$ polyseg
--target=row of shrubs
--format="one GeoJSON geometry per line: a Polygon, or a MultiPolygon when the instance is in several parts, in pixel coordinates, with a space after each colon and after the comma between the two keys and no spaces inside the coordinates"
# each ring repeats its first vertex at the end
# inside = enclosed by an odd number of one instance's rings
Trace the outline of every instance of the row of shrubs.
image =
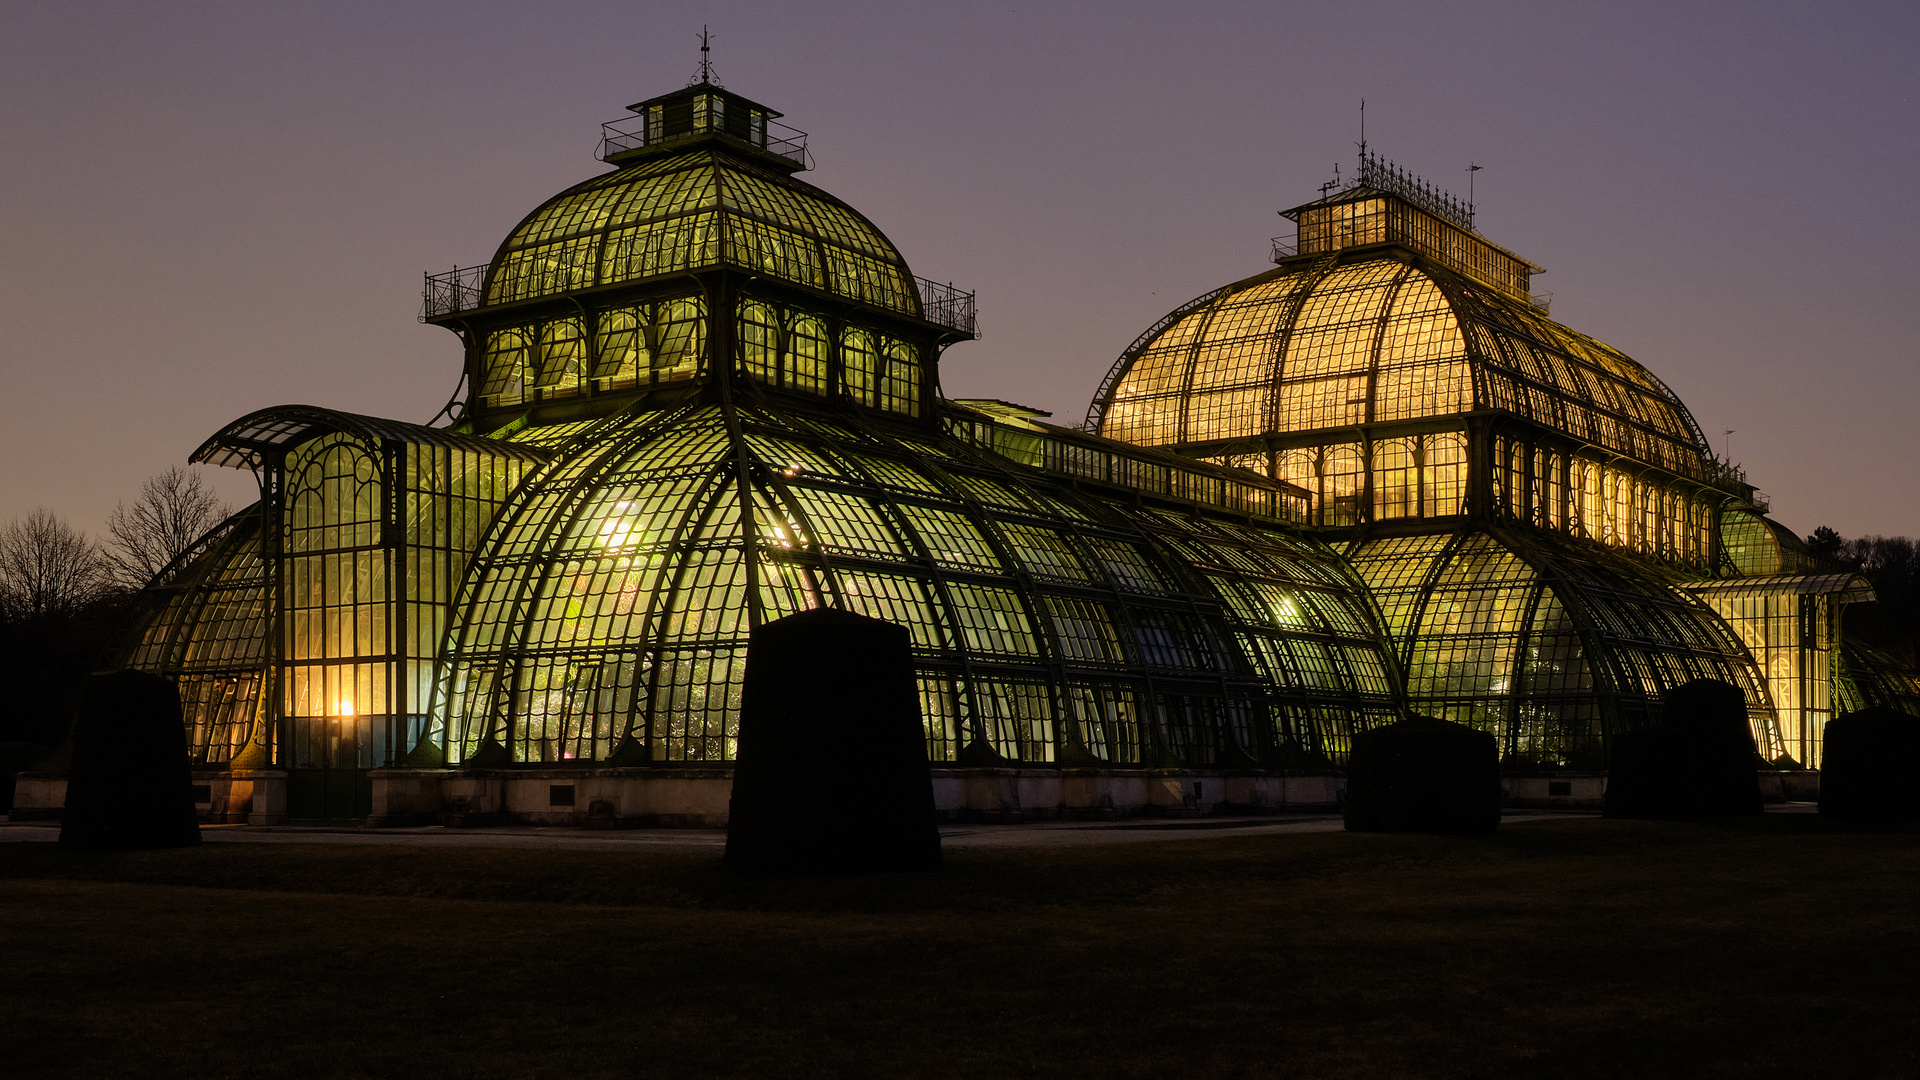
{"type": "MultiPolygon", "coordinates": [[[[1622,733],[1614,737],[1603,813],[1609,817],[1668,820],[1759,814],[1764,809],[1757,775],[1763,766],[1751,732],[1744,695],[1735,687],[1715,680],[1695,680],[1667,693],[1662,726],[1622,733]]],[[[1492,734],[1435,718],[1417,717],[1354,735],[1349,765],[1345,823],[1349,831],[1476,833],[1493,830],[1500,819],[1501,789],[1496,743],[1492,734]]],[[[1840,716],[1825,726],[1819,805],[1822,815],[1851,820],[1911,820],[1920,817],[1920,786],[1914,771],[1920,760],[1920,719],[1890,708],[1876,707],[1840,716]]]]}
{"type": "MultiPolygon", "coordinates": [[[[939,843],[904,631],[876,620],[832,612],[781,620],[756,630],[750,656],[727,860],[735,866],[773,874],[937,866],[939,843]],[[844,770],[850,783],[820,785],[819,775],[844,770]],[[859,761],[846,760],[846,747],[863,748],[859,761]]],[[[94,678],[76,730],[61,843],[84,849],[138,849],[196,844],[199,838],[187,769],[185,748],[176,686],[162,677],[124,671],[94,678]]],[[[1762,813],[1757,752],[1741,691],[1725,683],[1698,679],[1666,695],[1664,724],[1614,737],[1604,811],[1607,817],[1679,820],[1762,813]]],[[[1492,734],[1436,718],[1416,717],[1354,735],[1348,772],[1344,827],[1351,831],[1469,834],[1492,831],[1500,822],[1502,793],[1497,745],[1492,734]]],[[[1920,719],[1883,707],[1837,717],[1826,726],[1820,813],[1850,820],[1905,820],[1920,817],[1914,762],[1920,761],[1920,719]]]]}

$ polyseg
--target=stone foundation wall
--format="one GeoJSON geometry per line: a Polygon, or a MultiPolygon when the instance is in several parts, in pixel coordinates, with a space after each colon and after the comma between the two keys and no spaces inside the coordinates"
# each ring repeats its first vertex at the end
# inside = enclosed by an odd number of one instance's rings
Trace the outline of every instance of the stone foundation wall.
{"type": "Polygon", "coordinates": [[[1155,769],[1144,770],[975,768],[961,769],[935,768],[932,772],[936,810],[942,821],[1002,823],[1064,819],[1109,819],[1140,816],[1191,817],[1214,814],[1255,814],[1308,809],[1337,809],[1344,800],[1345,778],[1326,776],[1289,777],[1254,771],[1155,769]]]}
{"type": "MultiPolygon", "coordinates": [[[[478,827],[516,824],[595,828],[718,828],[726,826],[732,783],[731,767],[670,769],[642,768],[385,769],[372,771],[372,810],[367,825],[478,827]]],[[[932,775],[936,811],[942,822],[1014,823],[1041,820],[1260,814],[1308,810],[1337,811],[1344,805],[1345,777],[1278,775],[1258,770],[934,768],[932,775]]],[[[288,772],[276,769],[193,772],[196,800],[202,823],[273,825],[287,821],[288,772]]],[[[1520,808],[1595,810],[1603,804],[1605,773],[1502,778],[1506,805],[1520,808]]],[[[65,777],[21,773],[17,783],[12,820],[58,820],[65,802],[65,777]]],[[[1818,772],[1760,773],[1761,792],[1770,801],[1812,801],[1818,797],[1818,772]]]]}
{"type": "Polygon", "coordinates": [[[58,820],[63,813],[67,783],[65,776],[24,773],[17,776],[10,821],[58,820]]]}
{"type": "Polygon", "coordinates": [[[378,826],[438,824],[454,827],[480,827],[511,824],[611,828],[656,827],[724,827],[732,784],[732,769],[534,769],[489,770],[373,770],[373,808],[368,824],[378,826]]]}

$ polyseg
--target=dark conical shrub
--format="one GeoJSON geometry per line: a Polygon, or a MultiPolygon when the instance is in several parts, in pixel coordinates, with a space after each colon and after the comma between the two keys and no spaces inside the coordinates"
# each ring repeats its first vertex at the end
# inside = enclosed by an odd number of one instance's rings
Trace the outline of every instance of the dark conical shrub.
{"type": "Polygon", "coordinates": [[[1693,782],[1699,786],[1703,809],[1707,815],[1753,815],[1765,812],[1757,773],[1761,764],[1743,692],[1719,680],[1697,679],[1671,689],[1663,696],[1664,726],[1692,732],[1699,740],[1698,772],[1693,782]]]}
{"type": "Polygon", "coordinates": [[[1664,726],[1620,733],[1612,737],[1609,772],[1603,811],[1604,817],[1685,821],[1701,820],[1708,811],[1701,775],[1707,758],[1702,738],[1693,730],[1664,726]]]}
{"type": "Polygon", "coordinates": [[[1881,705],[1843,715],[1825,724],[1819,793],[1820,814],[1846,820],[1887,821],[1920,819],[1920,718],[1881,705]]]}
{"type": "Polygon", "coordinates": [[[751,633],[744,677],[738,744],[725,862],[740,870],[773,875],[837,874],[932,868],[940,862],[940,844],[908,630],[892,623],[833,609],[813,609],[762,625],[751,633]]]}
{"type": "Polygon", "coordinates": [[[76,724],[60,842],[63,847],[87,850],[136,850],[189,846],[200,842],[180,700],[175,683],[163,677],[128,669],[91,677],[76,724]]]}
{"type": "Polygon", "coordinates": [[[1345,808],[1345,829],[1354,831],[1468,834],[1490,832],[1498,826],[1501,814],[1501,789],[1497,746],[1492,734],[1440,719],[1417,717],[1357,733],[1351,741],[1345,808]]]}

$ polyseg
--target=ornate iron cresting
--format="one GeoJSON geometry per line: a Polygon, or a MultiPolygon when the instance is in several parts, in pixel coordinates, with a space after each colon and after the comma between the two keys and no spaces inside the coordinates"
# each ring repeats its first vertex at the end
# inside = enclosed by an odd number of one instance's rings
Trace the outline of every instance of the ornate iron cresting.
{"type": "Polygon", "coordinates": [[[1362,150],[1357,184],[1399,196],[1416,206],[1467,230],[1473,230],[1474,213],[1470,205],[1373,153],[1362,150]]]}
{"type": "Polygon", "coordinates": [[[483,291],[489,264],[480,264],[464,268],[456,268],[442,274],[426,274],[421,321],[482,307],[484,299],[483,291]]]}
{"type": "Polygon", "coordinates": [[[979,338],[976,315],[976,293],[959,291],[951,284],[943,284],[916,277],[924,319],[971,338],[979,338]]]}

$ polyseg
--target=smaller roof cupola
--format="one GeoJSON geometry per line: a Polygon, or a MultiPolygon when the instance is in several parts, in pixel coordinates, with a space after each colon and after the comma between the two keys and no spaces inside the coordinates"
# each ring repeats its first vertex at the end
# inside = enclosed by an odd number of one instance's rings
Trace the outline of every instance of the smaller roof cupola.
{"type": "Polygon", "coordinates": [[[1530,300],[1531,275],[1542,272],[1542,268],[1482,238],[1475,230],[1472,203],[1465,203],[1363,148],[1354,180],[1317,200],[1280,212],[1298,225],[1297,241],[1290,253],[1276,240],[1276,262],[1284,263],[1288,258],[1318,256],[1354,247],[1383,244],[1399,245],[1519,298],[1530,300]]]}
{"type": "Polygon", "coordinates": [[[599,157],[608,163],[622,166],[656,155],[682,150],[693,144],[716,141],[790,174],[810,169],[806,133],[775,122],[783,114],[704,80],[687,87],[628,106],[635,116],[604,124],[599,157]]]}

